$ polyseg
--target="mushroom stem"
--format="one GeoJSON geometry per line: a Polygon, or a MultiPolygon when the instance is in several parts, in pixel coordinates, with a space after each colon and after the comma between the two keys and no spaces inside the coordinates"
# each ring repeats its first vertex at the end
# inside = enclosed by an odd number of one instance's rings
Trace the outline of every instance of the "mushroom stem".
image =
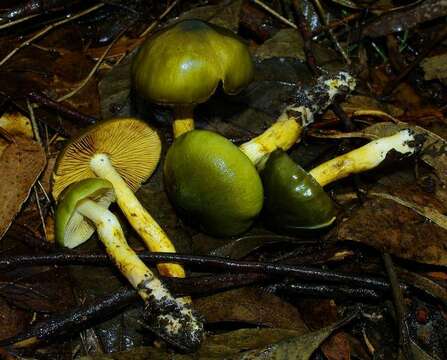
{"type": "Polygon", "coordinates": [[[262,134],[245,143],[240,146],[240,150],[248,156],[259,170],[263,168],[270,154],[277,149],[287,150],[300,140],[300,136],[304,127],[314,122],[314,116],[329,106],[333,101],[336,95],[353,90],[355,86],[355,79],[347,73],[342,72],[332,77],[323,77],[319,78],[317,84],[312,88],[297,96],[304,105],[299,105],[295,104],[287,107],[278,118],[276,122],[262,134]]]}
{"type": "Polygon", "coordinates": [[[176,106],[174,109],[174,113],[173,132],[175,139],[184,133],[185,133],[194,129],[194,117],[193,113],[194,107],[193,105],[189,106],[176,106]]]}
{"type": "MultiPolygon", "coordinates": [[[[115,169],[112,164],[109,158],[106,154],[96,154],[90,161],[91,168],[96,175],[111,182],[114,188],[116,194],[117,202],[119,206],[132,226],[141,237],[148,248],[154,252],[176,252],[175,248],[171,241],[163,230],[141,204],[138,200],[133,192],[115,169]]],[[[184,269],[179,264],[168,264],[165,263],[156,265],[161,275],[172,277],[185,277],[184,269]]]]}
{"type": "Polygon", "coordinates": [[[302,127],[294,117],[288,118],[285,113],[269,128],[265,132],[240,146],[240,150],[245,153],[255,166],[259,169],[263,168],[268,157],[274,150],[279,149],[287,150],[293,146],[298,140],[302,131],[302,127]]]}
{"type": "Polygon", "coordinates": [[[194,316],[190,307],[183,299],[175,299],[168,290],[128,245],[118,220],[112,212],[89,199],[84,199],[77,206],[78,212],[95,223],[99,237],[105,246],[107,252],[118,268],[138,292],[146,305],[145,309],[151,312],[148,316],[151,322],[151,329],[162,337],[182,346],[193,348],[200,342],[202,327],[194,316]]]}
{"type": "Polygon", "coordinates": [[[414,133],[410,129],[405,129],[394,135],[375,140],[359,148],[330,160],[316,167],[309,172],[316,181],[322,186],[324,186],[332,182],[346,177],[352,174],[366,171],[376,167],[384,161],[390,152],[394,152],[399,156],[411,155],[420,147],[420,143],[415,137],[414,133]]]}
{"type": "Polygon", "coordinates": [[[149,297],[151,292],[162,286],[159,280],[156,279],[154,275],[147,266],[143,263],[132,249],[128,245],[121,227],[118,220],[114,214],[107,209],[99,205],[95,202],[89,199],[85,199],[80,202],[77,207],[77,211],[95,224],[99,237],[105,246],[107,252],[118,268],[129,281],[135,289],[138,289],[141,297],[146,301],[149,297]]]}

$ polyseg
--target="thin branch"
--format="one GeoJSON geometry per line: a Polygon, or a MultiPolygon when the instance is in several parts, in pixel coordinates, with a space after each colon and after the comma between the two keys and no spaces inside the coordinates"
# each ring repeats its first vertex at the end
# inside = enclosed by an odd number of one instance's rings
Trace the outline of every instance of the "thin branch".
{"type": "Polygon", "coordinates": [[[259,0],[252,0],[254,3],[261,7],[269,13],[285,24],[295,29],[299,28],[297,26],[297,25],[290,21],[286,18],[281,15],[277,12],[261,1],[259,0]]]}
{"type": "Polygon", "coordinates": [[[140,34],[139,38],[145,37],[147,35],[155,28],[164,17],[166,17],[179,2],[181,0],[174,0],[159,17],[157,20],[156,20],[147,28],[140,34]]]}
{"type": "Polygon", "coordinates": [[[52,99],[45,94],[41,92],[37,91],[32,91],[26,96],[35,103],[48,108],[56,111],[63,116],[67,117],[74,120],[81,125],[91,125],[96,123],[97,119],[91,116],[82,113],[67,104],[62,104],[52,99]]]}
{"type": "Polygon", "coordinates": [[[4,65],[7,61],[23,48],[30,45],[34,41],[38,39],[53,29],[59,26],[72,21],[92,12],[104,6],[104,4],[100,3],[81,12],[72,16],[66,18],[48,26],[40,31],[29,39],[23,42],[4,57],[0,62],[0,66],[4,65]]]}
{"type": "MultiPolygon", "coordinates": [[[[305,280],[330,282],[331,283],[344,283],[352,286],[356,285],[371,289],[375,289],[385,291],[389,289],[389,285],[384,279],[380,278],[354,275],[304,266],[285,265],[268,262],[260,262],[233,260],[226,258],[211,256],[207,256],[187,255],[175,253],[140,253],[139,255],[143,261],[154,263],[164,262],[173,263],[181,263],[187,265],[194,265],[205,267],[208,271],[211,268],[240,273],[258,273],[272,275],[285,275],[305,280]]],[[[106,254],[78,253],[52,253],[54,254],[34,255],[6,256],[0,257],[0,269],[8,269],[20,266],[51,265],[106,265],[110,264],[110,260],[106,254]]]]}
{"type": "Polygon", "coordinates": [[[0,25],[0,30],[2,30],[9,27],[16,25],[20,23],[31,19],[39,15],[40,14],[33,14],[35,15],[31,15],[12,21],[8,22],[4,24],[0,25]]]}

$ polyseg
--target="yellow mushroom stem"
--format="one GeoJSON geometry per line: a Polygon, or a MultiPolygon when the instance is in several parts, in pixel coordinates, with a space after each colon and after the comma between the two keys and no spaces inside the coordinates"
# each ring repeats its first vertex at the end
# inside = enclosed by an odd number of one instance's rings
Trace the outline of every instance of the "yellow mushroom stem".
{"type": "Polygon", "coordinates": [[[129,281],[134,288],[138,290],[140,296],[146,301],[151,295],[162,293],[166,296],[172,297],[160,281],[153,273],[140,259],[133,250],[129,246],[126,240],[120,224],[115,215],[111,212],[90,199],[84,199],[77,206],[77,211],[95,224],[99,237],[105,246],[107,253],[121,272],[129,281]]]}
{"type": "Polygon", "coordinates": [[[240,150],[246,154],[257,168],[258,170],[262,170],[270,154],[277,149],[288,150],[299,140],[303,129],[314,121],[314,116],[319,113],[330,105],[336,95],[344,91],[355,89],[355,79],[347,73],[341,72],[333,77],[326,78],[324,77],[319,78],[316,84],[301,95],[302,104],[293,104],[287,107],[278,118],[274,124],[260,135],[245,143],[240,146],[240,150]]]}
{"type": "Polygon", "coordinates": [[[296,118],[287,116],[287,112],[284,112],[273,125],[260,135],[245,143],[239,147],[241,151],[245,153],[252,162],[258,169],[262,169],[270,153],[277,149],[287,150],[291,148],[300,138],[301,133],[303,129],[296,118]]]}
{"type": "MultiPolygon", "coordinates": [[[[133,192],[115,169],[112,164],[107,154],[96,154],[90,161],[91,168],[96,175],[111,182],[114,188],[117,200],[119,206],[134,229],[141,237],[148,248],[154,252],[176,252],[175,248],[168,236],[141,204],[133,192]]],[[[185,270],[178,264],[160,263],[157,267],[161,275],[172,277],[185,277],[185,270]]]]}
{"type": "Polygon", "coordinates": [[[145,302],[147,307],[151,309],[154,305],[160,308],[160,313],[155,315],[157,322],[158,331],[172,339],[180,338],[184,337],[183,331],[191,331],[191,337],[188,341],[200,341],[201,325],[195,317],[189,305],[190,301],[189,297],[175,299],[169,291],[146,265],[141,261],[132,248],[130,248],[126,240],[118,220],[113,213],[91,200],[85,199],[80,202],[77,207],[77,211],[95,224],[99,237],[105,246],[107,252],[118,268],[121,272],[138,292],[140,296],[145,302]]]}
{"type": "Polygon", "coordinates": [[[384,160],[389,152],[393,150],[399,154],[404,155],[409,155],[414,153],[418,147],[414,136],[410,130],[406,129],[401,131],[394,135],[375,140],[359,148],[330,160],[316,167],[309,172],[316,181],[322,186],[326,185],[337,180],[344,178],[352,174],[363,172],[376,167],[384,160]]]}
{"type": "Polygon", "coordinates": [[[173,132],[175,139],[181,135],[194,129],[194,114],[193,116],[194,104],[189,106],[178,106],[174,108],[174,113],[173,132]]]}

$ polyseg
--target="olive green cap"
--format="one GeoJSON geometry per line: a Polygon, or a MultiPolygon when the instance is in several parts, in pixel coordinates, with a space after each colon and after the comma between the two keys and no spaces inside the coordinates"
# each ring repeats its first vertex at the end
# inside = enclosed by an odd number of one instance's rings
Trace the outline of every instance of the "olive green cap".
{"type": "Polygon", "coordinates": [[[264,209],[266,219],[275,229],[290,233],[306,229],[316,229],[328,226],[334,222],[335,218],[335,207],[333,202],[318,182],[300,166],[293,161],[283,150],[276,150],[270,156],[264,168],[261,173],[264,189],[265,196],[264,209]]]}
{"type": "Polygon", "coordinates": [[[115,199],[113,187],[109,181],[99,178],[92,178],[82,180],[67,187],[61,194],[59,198],[59,202],[55,214],[55,229],[56,241],[62,246],[72,248],[79,246],[90,238],[95,230],[95,226],[75,209],[80,201],[88,198],[94,201],[106,210],[115,199]]]}
{"type": "Polygon", "coordinates": [[[222,81],[224,91],[229,94],[236,94],[251,81],[253,76],[253,64],[246,45],[235,35],[228,30],[199,20],[184,20],[162,30],[156,33],[144,42],[134,60],[132,68],[133,83],[137,91],[141,96],[154,103],[172,105],[190,105],[205,102],[214,92],[218,85],[222,81]]]}
{"type": "Polygon", "coordinates": [[[256,169],[249,159],[239,148],[224,137],[216,133],[205,130],[193,130],[177,138],[169,149],[164,164],[164,179],[165,189],[176,210],[189,219],[199,224],[204,232],[220,237],[235,236],[247,230],[261,211],[263,203],[263,190],[261,180],[256,169]]]}

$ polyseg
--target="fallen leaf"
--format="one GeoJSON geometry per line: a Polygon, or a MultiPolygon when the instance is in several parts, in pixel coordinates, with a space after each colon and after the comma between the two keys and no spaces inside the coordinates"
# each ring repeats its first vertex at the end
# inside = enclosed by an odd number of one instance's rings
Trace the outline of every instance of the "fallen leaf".
{"type": "Polygon", "coordinates": [[[245,352],[245,353],[238,357],[238,359],[245,360],[268,359],[285,360],[289,359],[304,360],[308,360],[313,353],[332,332],[350,320],[346,320],[346,319],[332,325],[316,331],[299,336],[292,337],[273,344],[271,344],[264,348],[245,352]]]}
{"type": "Polygon", "coordinates": [[[424,71],[424,80],[442,79],[447,78],[447,54],[435,55],[437,56],[427,57],[422,60],[420,65],[424,71]]]}
{"type": "Polygon", "coordinates": [[[436,0],[426,0],[424,1],[417,1],[413,6],[409,6],[385,13],[365,26],[362,31],[362,36],[378,37],[390,34],[394,32],[401,32],[416,26],[421,23],[428,21],[447,15],[447,2],[436,0]]]}
{"type": "Polygon", "coordinates": [[[0,156],[0,166],[2,173],[0,180],[0,239],[4,234],[28,197],[33,185],[45,167],[46,161],[45,153],[42,147],[37,143],[31,140],[18,136],[14,138],[15,143],[9,144],[0,156]]]}
{"type": "Polygon", "coordinates": [[[282,329],[270,329],[243,329],[206,337],[200,349],[197,353],[189,355],[175,354],[169,352],[165,349],[150,347],[142,347],[123,352],[120,352],[104,355],[81,357],[81,360],[109,360],[113,359],[120,360],[144,360],[148,359],[161,360],[170,359],[174,360],[205,359],[237,359],[239,354],[244,351],[259,348],[298,335],[297,331],[282,329]]]}
{"type": "Polygon", "coordinates": [[[228,1],[228,0],[216,5],[210,5],[194,8],[183,13],[177,20],[194,19],[200,19],[225,28],[232,30],[233,32],[237,32],[239,25],[239,20],[241,11],[242,1],[240,0],[234,0],[228,1]]]}
{"type": "Polygon", "coordinates": [[[362,206],[356,209],[342,220],[338,228],[338,239],[362,242],[383,252],[388,252],[399,257],[424,263],[440,265],[447,265],[447,231],[442,228],[431,223],[411,209],[403,206],[392,200],[381,198],[375,198],[365,201],[362,206]]]}
{"type": "MultiPolygon", "coordinates": [[[[275,34],[272,38],[266,41],[255,50],[253,54],[257,60],[262,60],[278,57],[279,58],[294,58],[305,62],[304,43],[303,38],[297,30],[288,28],[289,29],[282,29],[275,34]]],[[[327,65],[328,62],[336,62],[339,58],[336,52],[319,44],[314,44],[313,48],[317,63],[327,65]]]]}
{"type": "Polygon", "coordinates": [[[306,326],[303,322],[297,309],[293,306],[274,295],[257,288],[241,288],[198,299],[194,303],[196,308],[205,318],[207,323],[224,322],[241,322],[277,328],[281,328],[295,330],[302,334],[309,332],[306,326]]]}
{"type": "Polygon", "coordinates": [[[30,315],[26,312],[10,305],[7,302],[0,298],[0,322],[2,325],[0,328],[0,339],[8,338],[13,336],[24,330],[28,323],[30,319],[30,315]]]}

